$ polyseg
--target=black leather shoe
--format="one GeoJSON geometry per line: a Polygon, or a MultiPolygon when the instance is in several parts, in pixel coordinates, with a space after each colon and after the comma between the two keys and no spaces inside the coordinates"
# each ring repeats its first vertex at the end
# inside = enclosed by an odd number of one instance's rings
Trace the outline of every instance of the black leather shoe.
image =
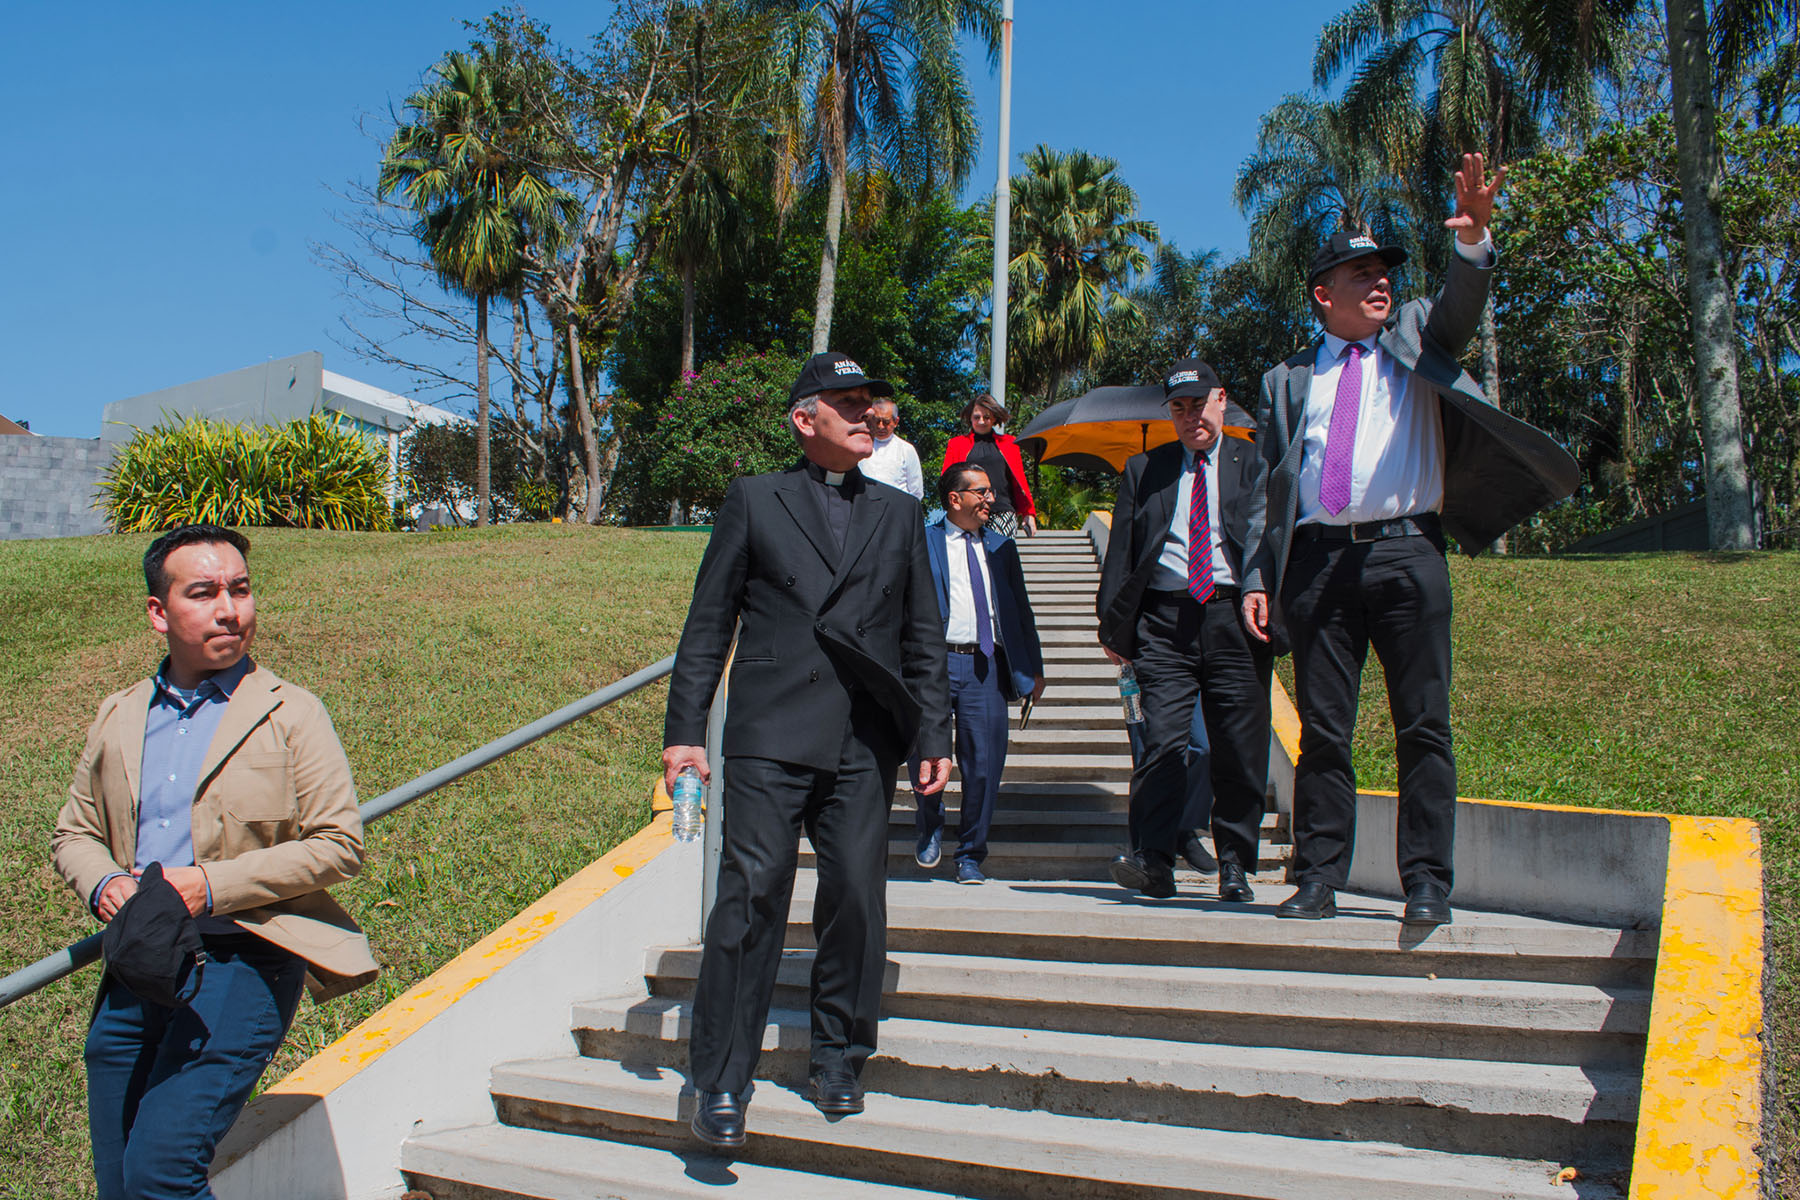
{"type": "Polygon", "coordinates": [[[1315,920],[1335,917],[1336,911],[1333,887],[1322,883],[1313,882],[1301,884],[1297,891],[1277,908],[1277,917],[1315,920]]]}
{"type": "Polygon", "coordinates": [[[699,1139],[709,1145],[720,1148],[739,1148],[746,1143],[745,1105],[731,1092],[698,1092],[696,1108],[691,1121],[691,1129],[699,1139]]]}
{"type": "Polygon", "coordinates": [[[1449,924],[1453,921],[1452,911],[1448,902],[1448,894],[1444,889],[1433,883],[1420,883],[1408,889],[1406,902],[1401,921],[1406,925],[1429,926],[1449,924]]]}
{"type": "Polygon", "coordinates": [[[1235,903],[1248,903],[1254,901],[1254,894],[1243,868],[1235,862],[1226,862],[1219,865],[1219,897],[1222,902],[1235,903]]]}
{"type": "Polygon", "coordinates": [[[1198,834],[1190,832],[1183,836],[1179,849],[1180,855],[1192,869],[1203,875],[1210,875],[1219,870],[1219,862],[1204,846],[1198,834]]]}
{"type": "Polygon", "coordinates": [[[827,1115],[843,1115],[864,1112],[863,1092],[856,1076],[847,1071],[825,1071],[810,1075],[805,1095],[809,1102],[827,1115]]]}
{"type": "Polygon", "coordinates": [[[1160,867],[1146,859],[1140,851],[1116,857],[1110,867],[1111,878],[1121,886],[1140,893],[1149,898],[1163,899],[1172,897],[1177,893],[1172,870],[1167,866],[1160,867]]]}

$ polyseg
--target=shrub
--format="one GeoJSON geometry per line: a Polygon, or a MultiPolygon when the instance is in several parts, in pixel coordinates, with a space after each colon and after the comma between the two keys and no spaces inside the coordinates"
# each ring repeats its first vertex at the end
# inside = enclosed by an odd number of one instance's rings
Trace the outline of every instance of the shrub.
{"type": "Polygon", "coordinates": [[[280,426],[248,426],[170,415],[149,431],[141,430],[123,447],[100,484],[102,506],[116,532],[152,532],[187,523],[356,530],[391,530],[387,454],[369,443],[341,418],[315,414],[280,426]]]}

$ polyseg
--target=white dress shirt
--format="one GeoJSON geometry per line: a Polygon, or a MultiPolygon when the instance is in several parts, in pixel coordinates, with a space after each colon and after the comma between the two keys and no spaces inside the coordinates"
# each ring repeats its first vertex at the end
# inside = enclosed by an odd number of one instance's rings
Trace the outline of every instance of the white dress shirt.
{"type": "MultiPolygon", "coordinates": [[[[1352,456],[1349,504],[1335,515],[1325,510],[1319,497],[1325,451],[1348,341],[1326,332],[1318,353],[1303,416],[1303,454],[1299,478],[1297,524],[1348,525],[1440,511],[1444,492],[1444,453],[1441,403],[1433,389],[1378,347],[1375,335],[1363,340],[1361,397],[1352,456]]],[[[1456,253],[1468,261],[1486,264],[1493,259],[1491,237],[1473,246],[1455,240],[1456,253]]]]}
{"type": "Polygon", "coordinates": [[[910,494],[923,501],[924,489],[921,464],[915,449],[908,441],[896,435],[885,439],[876,438],[874,452],[859,465],[865,477],[886,483],[910,494]]]}
{"type": "MultiPolygon", "coordinates": [[[[1182,452],[1183,467],[1176,491],[1176,504],[1156,574],[1150,586],[1164,591],[1185,591],[1188,586],[1188,541],[1195,458],[1195,453],[1184,446],[1182,452]]],[[[1215,586],[1232,586],[1238,583],[1223,546],[1217,465],[1220,447],[1225,435],[1221,434],[1207,450],[1206,490],[1212,549],[1212,573],[1215,586]]]]}
{"type": "Polygon", "coordinates": [[[994,592],[982,530],[968,533],[946,519],[943,524],[945,538],[947,586],[950,608],[945,637],[947,644],[974,644],[980,640],[976,624],[974,600],[968,569],[968,543],[973,540],[976,560],[982,573],[994,640],[999,642],[998,623],[993,619],[994,592]]]}

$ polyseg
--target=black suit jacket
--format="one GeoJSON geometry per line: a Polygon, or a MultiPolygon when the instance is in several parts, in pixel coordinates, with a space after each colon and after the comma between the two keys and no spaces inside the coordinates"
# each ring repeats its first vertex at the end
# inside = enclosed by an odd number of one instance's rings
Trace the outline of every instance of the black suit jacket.
{"type": "MultiPolygon", "coordinates": [[[[1155,574],[1175,510],[1182,469],[1183,448],[1177,440],[1129,459],[1120,478],[1097,602],[1100,642],[1128,659],[1136,654],[1135,632],[1144,591],[1155,574]]],[[[1261,523],[1266,465],[1254,444],[1237,437],[1222,436],[1216,465],[1224,552],[1239,580],[1244,577],[1250,528],[1261,523]]]]}
{"type": "Polygon", "coordinates": [[[839,764],[853,690],[868,694],[887,712],[897,755],[916,745],[920,757],[949,756],[948,687],[944,644],[918,500],[885,484],[864,480],[852,506],[841,555],[837,552],[813,483],[799,464],[787,471],[734,480],[719,511],[698,575],[670,686],[663,744],[704,745],[708,711],[740,618],[723,749],[725,756],[755,756],[831,771],[839,764]]]}

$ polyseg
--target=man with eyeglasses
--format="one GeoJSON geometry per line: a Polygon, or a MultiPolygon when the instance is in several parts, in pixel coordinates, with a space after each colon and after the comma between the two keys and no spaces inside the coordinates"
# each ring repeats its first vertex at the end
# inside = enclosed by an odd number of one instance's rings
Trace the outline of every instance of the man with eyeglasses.
{"type": "Polygon", "coordinates": [[[898,420],[896,404],[890,399],[878,398],[872,402],[866,419],[873,439],[874,451],[859,467],[865,477],[886,483],[923,501],[924,489],[920,459],[913,445],[897,433],[898,420]]]}
{"type": "MultiPolygon", "coordinates": [[[[959,884],[978,885],[986,880],[982,868],[1008,745],[1009,702],[1028,696],[1035,702],[1044,689],[1042,654],[1015,540],[985,529],[995,494],[989,475],[971,462],[958,462],[944,472],[937,487],[943,508],[926,527],[926,545],[944,631],[961,793],[955,872],[959,884]]],[[[927,870],[939,864],[945,819],[940,795],[917,795],[915,861],[927,870]]]]}

